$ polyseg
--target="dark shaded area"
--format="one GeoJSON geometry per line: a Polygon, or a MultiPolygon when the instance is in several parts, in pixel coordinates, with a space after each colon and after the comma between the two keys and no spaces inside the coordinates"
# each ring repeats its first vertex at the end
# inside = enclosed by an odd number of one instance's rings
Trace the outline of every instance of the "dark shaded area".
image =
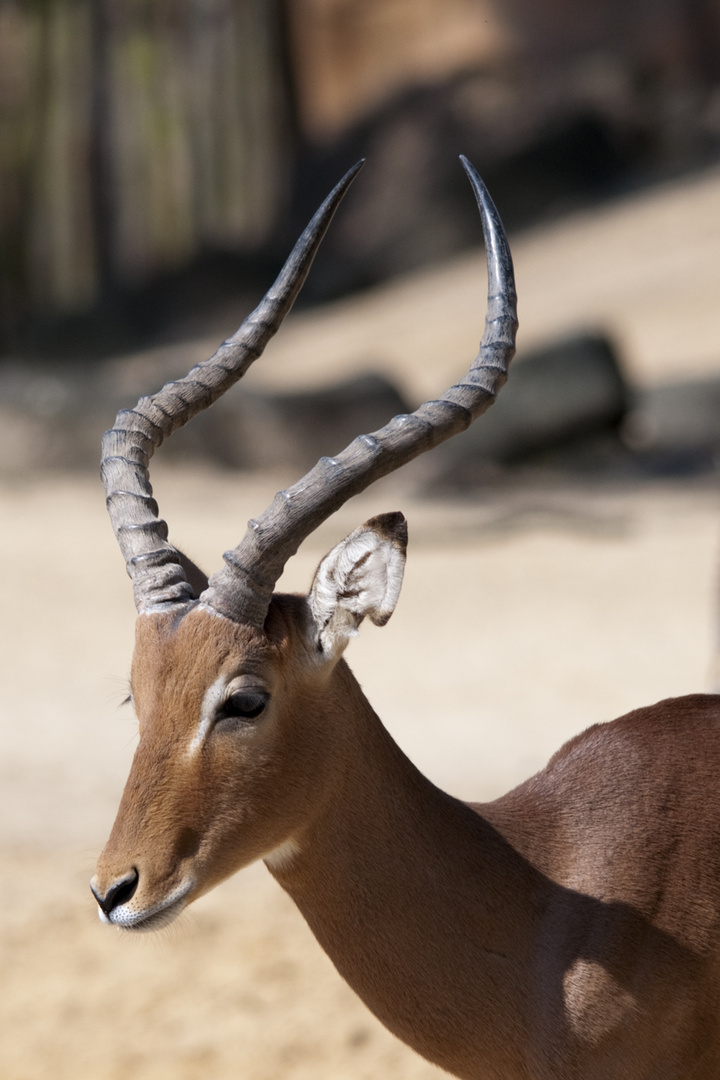
{"type": "Polygon", "coordinates": [[[511,377],[493,408],[464,434],[434,451],[424,489],[434,496],[472,492],[480,487],[534,474],[594,481],[666,479],[680,481],[717,472],[720,467],[720,377],[672,381],[640,390],[627,379],[620,358],[611,340],[601,334],[582,334],[554,342],[543,349],[522,354],[513,364],[511,377]]]}
{"type": "MultiPolygon", "coordinates": [[[[392,416],[412,408],[394,386],[381,374],[367,374],[313,390],[278,394],[233,388],[208,411],[201,412],[189,426],[180,428],[161,450],[164,460],[181,462],[194,461],[227,468],[251,469],[290,466],[299,471],[309,469],[321,456],[338,452],[360,432],[377,430],[392,416]]],[[[99,434],[112,425],[120,401],[137,398],[144,391],[148,372],[145,366],[130,372],[126,365],[107,362],[88,367],[77,363],[59,369],[48,364],[29,369],[25,364],[0,364],[0,473],[64,468],[97,470],[99,434]]]]}
{"type": "Polygon", "coordinates": [[[631,393],[612,343],[602,335],[581,334],[557,341],[542,349],[524,353],[513,363],[509,380],[496,402],[479,422],[438,451],[445,460],[437,467],[454,483],[468,482],[473,465],[513,466],[552,451],[579,444],[608,433],[616,436],[631,404],[631,393]]]}
{"type": "Polygon", "coordinates": [[[600,200],[628,183],[639,157],[629,140],[624,143],[601,118],[589,114],[572,116],[508,158],[490,154],[469,125],[452,119],[451,98],[437,90],[412,93],[326,150],[305,147],[299,154],[294,202],[273,236],[257,252],[205,251],[186,266],[131,287],[110,278],[98,304],[90,311],[63,317],[30,319],[18,325],[11,343],[26,354],[59,360],[121,353],[140,346],[164,343],[222,324],[232,325],[273,280],[296,239],[324,197],[349,166],[366,155],[367,164],[329,232],[297,305],[301,307],[338,297],[474,246],[477,242],[477,210],[458,158],[463,152],[476,164],[493,194],[509,230],[600,200]],[[410,139],[416,145],[417,166],[407,157],[397,162],[394,148],[410,139]]]}
{"type": "Polygon", "coordinates": [[[92,357],[108,350],[117,337],[128,347],[151,340],[159,325],[165,333],[183,310],[184,284],[203,269],[223,278],[230,272],[225,255],[230,253],[234,291],[257,273],[254,261],[265,252],[287,201],[287,162],[293,158],[283,110],[289,93],[281,60],[278,4],[267,0],[146,0],[128,5],[119,0],[56,0],[28,5],[0,0],[0,352],[60,357],[70,351],[92,357]],[[162,299],[174,283],[176,299],[169,313],[162,299]]]}
{"type": "Polygon", "coordinates": [[[70,316],[29,320],[17,328],[11,344],[25,355],[59,360],[105,356],[234,325],[275,278],[299,233],[345,169],[367,154],[367,165],[335,221],[297,304],[302,307],[333,299],[474,246],[477,241],[477,209],[457,158],[465,152],[480,170],[497,203],[507,228],[514,229],[600,201],[640,181],[638,144],[622,139],[599,117],[588,114],[572,117],[509,158],[493,159],[470,133],[449,124],[435,94],[435,111],[428,112],[429,94],[418,95],[375,130],[370,122],[327,152],[306,150],[300,155],[295,201],[282,225],[262,249],[254,253],[207,250],[185,266],[133,287],[114,284],[92,310],[70,316]],[[422,145],[422,163],[407,176],[408,162],[399,167],[381,143],[394,144],[393,127],[408,128],[422,145]]]}
{"type": "MultiPolygon", "coordinates": [[[[274,179],[276,211],[253,236],[247,225],[242,236],[199,231],[187,256],[165,270],[146,268],[136,278],[120,273],[112,249],[118,245],[118,198],[105,131],[107,88],[94,67],[94,137],[90,143],[92,214],[95,226],[98,291],[94,304],[66,315],[59,309],[15,304],[0,330],[0,351],[49,359],[88,358],[179,339],[189,332],[212,332],[235,321],[233,315],[265,291],[309,217],[345,170],[362,156],[368,163],[328,235],[299,302],[306,305],[335,298],[453,254],[477,243],[476,210],[457,156],[466,153],[482,174],[510,231],[600,202],[621,193],[718,159],[720,134],[707,119],[705,105],[712,95],[709,82],[688,113],[681,137],[659,75],[646,71],[630,72],[619,100],[617,90],[588,96],[578,71],[518,65],[516,70],[469,70],[432,85],[409,88],[330,142],[316,143],[303,136],[294,111],[287,43],[280,29],[276,35],[274,76],[282,102],[282,173],[274,179]]],[[[107,49],[107,34],[99,32],[98,57],[107,49]]]]}
{"type": "Polygon", "coordinates": [[[601,114],[571,106],[552,120],[541,118],[532,133],[502,130],[502,117],[480,126],[467,101],[483,94],[482,79],[469,75],[442,87],[424,88],[407,93],[327,147],[305,147],[300,154],[294,228],[299,229],[337,177],[358,158],[367,157],[366,168],[325,243],[324,258],[307,283],[306,300],[330,299],[461,251],[475,244],[476,214],[458,159],[464,153],[480,171],[496,202],[506,227],[511,231],[595,203],[648,179],[648,136],[640,130],[620,128],[601,114]]]}
{"type": "Polygon", "coordinates": [[[17,327],[7,351],[19,350],[25,359],[35,363],[49,360],[60,366],[80,361],[91,362],[127,353],[132,350],[180,341],[221,327],[216,336],[239,325],[280,270],[284,260],[268,251],[242,255],[227,251],[202,253],[188,266],[154,276],[151,281],[133,286],[114,286],[89,310],[63,316],[28,319],[17,327]]]}
{"type": "MultiPolygon", "coordinates": [[[[548,476],[581,477],[588,480],[667,478],[683,479],[715,472],[720,464],[720,377],[661,384],[641,392],[628,381],[612,340],[598,333],[566,337],[534,352],[524,353],[513,363],[512,376],[495,404],[477,424],[420,459],[411,479],[431,495],[460,494],[539,471],[548,476]]],[[[383,374],[371,373],[304,391],[281,393],[250,391],[239,385],[176,434],[161,451],[166,461],[201,462],[232,469],[283,468],[298,476],[325,455],[337,454],[359,434],[377,431],[395,415],[412,411],[420,402],[409,402],[383,374]]],[[[111,425],[119,404],[139,398],[150,382],[160,385],[168,376],[170,352],[138,361],[108,361],[88,367],[82,363],[55,365],[0,364],[0,471],[4,473],[58,468],[97,469],[98,433],[111,425]]],[[[181,345],[172,350],[172,369],[192,366],[197,357],[181,345]]]]}

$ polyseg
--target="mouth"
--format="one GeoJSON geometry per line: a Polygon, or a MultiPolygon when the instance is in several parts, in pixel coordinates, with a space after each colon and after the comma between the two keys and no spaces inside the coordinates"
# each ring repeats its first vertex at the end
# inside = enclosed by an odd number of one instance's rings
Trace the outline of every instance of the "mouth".
{"type": "Polygon", "coordinates": [[[174,921],[188,904],[188,896],[194,886],[194,880],[189,880],[176,888],[163,900],[147,908],[137,910],[131,902],[119,906],[107,914],[99,907],[98,910],[100,921],[127,931],[142,932],[149,932],[161,929],[174,921]]]}

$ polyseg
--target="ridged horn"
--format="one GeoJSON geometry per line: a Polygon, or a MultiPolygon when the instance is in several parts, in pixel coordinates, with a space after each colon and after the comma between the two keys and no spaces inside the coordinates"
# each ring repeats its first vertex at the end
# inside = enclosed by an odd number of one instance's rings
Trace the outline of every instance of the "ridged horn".
{"type": "Polygon", "coordinates": [[[367,488],[373,482],[468,427],[470,423],[486,411],[507,379],[508,365],[514,354],[517,325],[515,284],[509,246],[499,215],[477,171],[463,156],[462,161],[478,202],[487,251],[488,297],[484,333],[477,356],[464,379],[434,401],[428,401],[410,415],[397,416],[375,434],[358,436],[343,452],[334,457],[324,457],[298,483],[278,493],[263,515],[249,522],[247,532],[238,546],[224,555],[225,566],[210,578],[208,589],[201,595],[202,604],[233,620],[262,628],[275,584],[287,562],[305,538],[348,499],[367,488]]]}
{"type": "Polygon", "coordinates": [[[109,515],[134,587],[135,604],[139,612],[163,610],[195,600],[195,595],[181,564],[179,552],[168,542],[168,531],[153,497],[148,468],[153,452],[172,433],[214,402],[234,384],[261,354],[291,308],[305,280],[322,239],[343,196],[363,164],[362,160],[349,171],[321,206],[301,236],[272,288],[235,334],[224,342],[211,358],[196,365],[183,380],[168,382],[155,396],[141,398],[134,409],[120,411],[113,427],[103,436],[101,470],[109,515]]]}

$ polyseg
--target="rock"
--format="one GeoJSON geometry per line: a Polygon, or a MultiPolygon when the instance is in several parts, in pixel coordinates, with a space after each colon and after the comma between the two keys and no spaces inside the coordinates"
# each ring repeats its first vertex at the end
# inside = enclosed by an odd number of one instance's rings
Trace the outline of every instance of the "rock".
{"type": "Polygon", "coordinates": [[[646,389],[637,395],[634,405],[623,425],[622,434],[625,443],[645,465],[648,470],[655,473],[683,473],[703,471],[716,467],[720,450],[720,377],[663,383],[646,389]]]}
{"type": "MultiPolygon", "coordinates": [[[[299,472],[312,466],[320,456],[340,452],[356,435],[380,428],[394,415],[411,409],[390,380],[379,374],[367,374],[310,391],[290,393],[249,392],[239,384],[210,410],[197,416],[192,424],[178,430],[162,449],[163,460],[199,460],[234,468],[266,468],[291,466],[299,472]]],[[[9,363],[0,366],[0,471],[6,474],[42,469],[99,467],[101,433],[110,426],[119,407],[133,405],[136,395],[117,390],[124,377],[116,362],[92,367],[66,367],[54,370],[9,363]]]]}
{"type": "Polygon", "coordinates": [[[199,415],[188,428],[180,430],[168,445],[176,456],[201,454],[227,466],[246,468],[264,468],[292,466],[298,470],[308,470],[321,456],[339,453],[359,434],[376,430],[398,413],[410,411],[410,407],[393,384],[382,374],[366,374],[312,390],[283,393],[244,391],[240,386],[216,403],[212,410],[199,415]]]}
{"type": "Polygon", "coordinates": [[[110,424],[114,415],[109,395],[101,393],[101,375],[96,370],[80,367],[55,370],[35,367],[25,364],[8,362],[0,366],[0,471],[6,475],[33,470],[96,467],[99,463],[101,434],[110,424]]]}
{"type": "Polygon", "coordinates": [[[628,409],[630,393],[611,342],[601,334],[577,334],[521,356],[513,362],[508,382],[493,407],[464,433],[441,450],[438,465],[439,474],[451,483],[475,476],[487,466],[509,465],[529,460],[534,455],[584,440],[604,432],[617,430],[628,409]]]}

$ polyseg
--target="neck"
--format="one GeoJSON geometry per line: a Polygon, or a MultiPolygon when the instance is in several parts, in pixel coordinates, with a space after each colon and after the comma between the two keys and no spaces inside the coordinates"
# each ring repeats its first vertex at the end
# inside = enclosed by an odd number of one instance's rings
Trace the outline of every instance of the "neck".
{"type": "Polygon", "coordinates": [[[346,760],[336,769],[332,793],[311,825],[298,837],[296,854],[290,859],[269,868],[294,901],[342,976],[388,1028],[424,1056],[461,1077],[470,1075],[470,1061],[487,1060],[490,1075],[523,1075],[512,1057],[528,1022],[517,1004],[528,999],[524,991],[538,912],[533,911],[529,896],[537,896],[540,877],[482,814],[444,793],[422,776],[393,741],[358,689],[362,705],[348,734],[346,760]],[[459,1050],[458,1031],[477,1031],[476,1046],[459,1050]]]}

